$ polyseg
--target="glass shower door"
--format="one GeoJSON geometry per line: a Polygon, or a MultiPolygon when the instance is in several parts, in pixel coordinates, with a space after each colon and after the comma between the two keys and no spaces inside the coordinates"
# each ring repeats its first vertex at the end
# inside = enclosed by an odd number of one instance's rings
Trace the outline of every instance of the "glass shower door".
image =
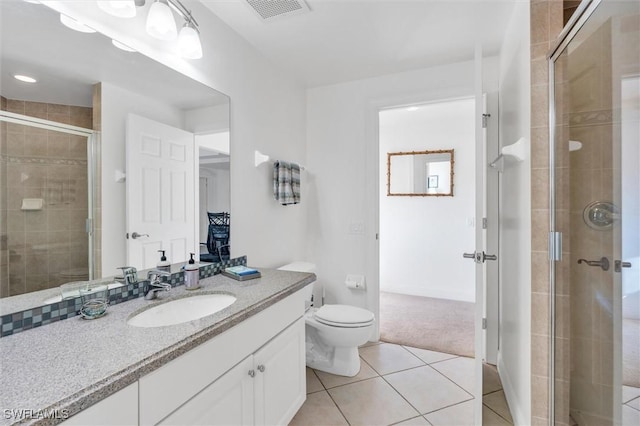
{"type": "Polygon", "coordinates": [[[92,218],[92,193],[91,136],[89,131],[2,110],[0,118],[0,214],[0,298],[56,287],[67,282],[88,280],[92,278],[92,239],[87,220],[92,218]]]}
{"type": "Polygon", "coordinates": [[[601,425],[640,425],[640,326],[638,306],[630,303],[639,293],[640,213],[638,208],[640,197],[640,41],[640,2],[593,1],[552,57],[553,95],[551,132],[553,137],[552,231],[562,233],[562,256],[557,256],[553,268],[554,349],[552,401],[556,424],[601,425]]]}

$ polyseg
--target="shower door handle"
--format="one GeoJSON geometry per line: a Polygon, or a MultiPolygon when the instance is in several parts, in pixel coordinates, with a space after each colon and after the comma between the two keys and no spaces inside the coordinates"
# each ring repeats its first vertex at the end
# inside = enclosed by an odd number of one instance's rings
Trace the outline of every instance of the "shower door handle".
{"type": "Polygon", "coordinates": [[[580,258],[577,262],[579,264],[585,263],[589,266],[595,266],[599,267],[604,271],[608,271],[610,267],[610,264],[608,258],[604,257],[597,261],[592,261],[580,258]]]}

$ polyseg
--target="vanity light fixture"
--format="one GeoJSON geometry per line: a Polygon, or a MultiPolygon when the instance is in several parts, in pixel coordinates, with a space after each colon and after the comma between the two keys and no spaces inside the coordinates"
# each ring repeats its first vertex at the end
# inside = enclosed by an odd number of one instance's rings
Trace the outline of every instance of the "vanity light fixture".
{"type": "Polygon", "coordinates": [[[60,22],[67,27],[73,30],[84,33],[95,33],[95,30],[85,25],[78,21],[63,14],[60,14],[60,22]]]}
{"type": "Polygon", "coordinates": [[[136,5],[134,0],[97,0],[98,7],[108,14],[118,17],[125,18],[132,18],[136,16],[136,5]]]}
{"type": "Polygon", "coordinates": [[[199,59],[203,57],[202,47],[198,31],[192,20],[185,23],[178,36],[178,40],[181,56],[188,59],[199,59]]]}
{"type": "MultiPolygon", "coordinates": [[[[154,0],[147,15],[145,27],[147,33],[154,38],[164,41],[173,41],[177,39],[178,48],[181,56],[187,59],[200,59],[203,55],[198,25],[190,10],[185,7],[180,0],[154,0]],[[178,14],[184,21],[182,28],[178,34],[174,13],[178,14]]],[[[103,1],[97,0],[98,6],[103,10],[113,15],[123,17],[135,17],[135,8],[145,6],[146,0],[125,0],[103,1]],[[117,13],[126,10],[134,10],[126,15],[117,13]]]]}
{"type": "Polygon", "coordinates": [[[165,41],[175,40],[177,36],[177,30],[175,21],[169,5],[164,0],[157,0],[152,4],[147,17],[146,26],[146,30],[148,34],[157,39],[165,41]]]}
{"type": "Polygon", "coordinates": [[[35,83],[38,81],[34,78],[29,76],[17,74],[13,76],[15,77],[14,78],[20,81],[28,83],[35,83]]]}

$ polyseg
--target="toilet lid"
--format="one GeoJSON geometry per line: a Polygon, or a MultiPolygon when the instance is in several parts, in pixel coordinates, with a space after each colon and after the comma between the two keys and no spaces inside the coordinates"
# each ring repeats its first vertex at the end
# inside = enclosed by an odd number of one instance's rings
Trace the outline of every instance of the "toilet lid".
{"type": "Polygon", "coordinates": [[[365,309],[346,305],[324,305],[315,312],[315,318],[320,322],[328,325],[339,326],[364,326],[373,322],[374,318],[373,313],[365,309]]]}

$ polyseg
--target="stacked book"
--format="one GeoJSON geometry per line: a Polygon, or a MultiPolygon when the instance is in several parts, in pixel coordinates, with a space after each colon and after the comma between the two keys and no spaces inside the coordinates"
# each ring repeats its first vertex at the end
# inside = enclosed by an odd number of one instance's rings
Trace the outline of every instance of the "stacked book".
{"type": "Polygon", "coordinates": [[[241,281],[249,280],[262,277],[260,273],[257,269],[251,268],[244,266],[240,265],[238,266],[228,267],[223,270],[222,274],[228,277],[232,278],[236,280],[241,281]]]}

